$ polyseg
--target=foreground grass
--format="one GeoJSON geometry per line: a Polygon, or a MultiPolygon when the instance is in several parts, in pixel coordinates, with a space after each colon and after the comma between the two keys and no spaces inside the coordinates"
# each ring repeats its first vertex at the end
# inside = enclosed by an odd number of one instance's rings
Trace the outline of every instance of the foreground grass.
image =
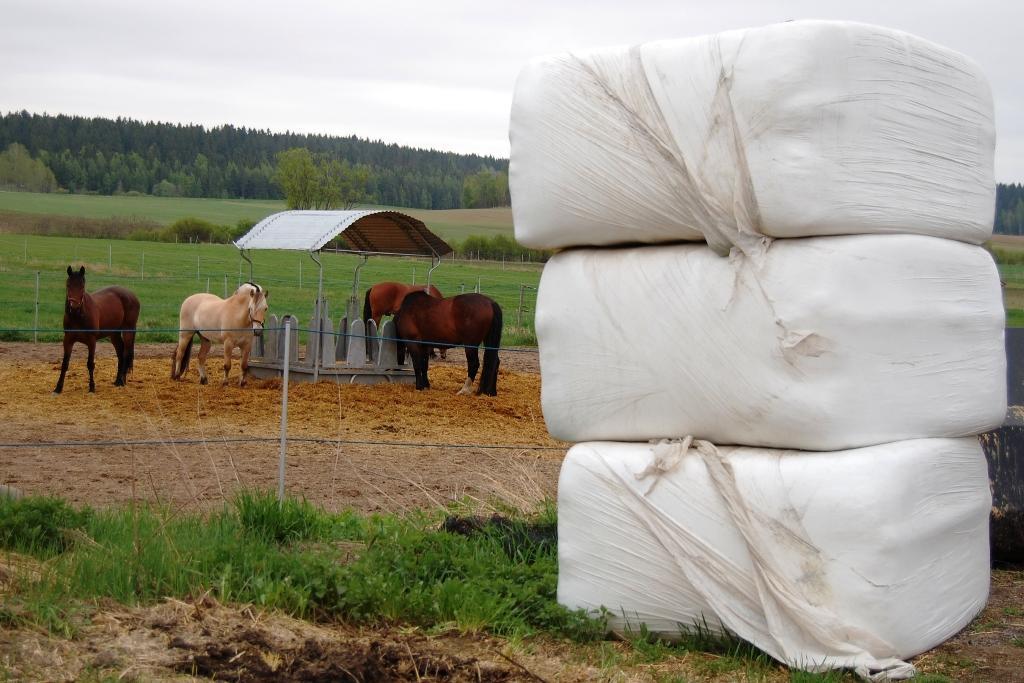
{"type": "Polygon", "coordinates": [[[0,499],[0,547],[40,559],[46,569],[35,577],[21,577],[0,611],[0,622],[38,625],[57,632],[71,633],[77,612],[104,597],[129,605],[152,603],[167,596],[188,597],[211,591],[221,601],[250,603],[308,619],[334,619],[370,624],[401,622],[424,627],[450,625],[465,631],[485,630],[499,635],[524,636],[543,631],[580,639],[596,638],[602,625],[555,603],[556,553],[552,540],[534,539],[529,525],[553,529],[553,511],[467,536],[438,531],[439,515],[361,517],[354,513],[328,514],[302,501],[288,500],[281,506],[270,494],[242,493],[226,508],[209,516],[179,515],[151,507],[74,510],[60,501],[44,498],[0,499]]]}
{"type": "Polygon", "coordinates": [[[73,637],[77,624],[110,599],[126,605],[153,604],[169,597],[186,598],[209,594],[226,603],[248,603],[303,618],[373,626],[412,626],[435,632],[455,630],[504,636],[515,647],[530,649],[529,637],[538,636],[570,643],[577,658],[605,671],[639,666],[661,681],[710,680],[741,675],[747,680],[842,681],[855,679],[841,671],[820,675],[784,671],[760,651],[734,638],[722,638],[697,627],[674,645],[654,638],[642,627],[619,644],[603,640],[605,621],[567,610],[556,603],[557,550],[553,537],[555,510],[550,505],[531,517],[512,517],[506,524],[486,526],[467,536],[439,530],[443,512],[406,517],[330,514],[294,499],[279,505],[270,494],[241,493],[228,507],[207,516],[182,515],[147,506],[104,510],[74,509],[58,500],[44,498],[0,499],[0,549],[33,556],[39,568],[10,575],[0,611],[0,626],[40,628],[73,637]]]}

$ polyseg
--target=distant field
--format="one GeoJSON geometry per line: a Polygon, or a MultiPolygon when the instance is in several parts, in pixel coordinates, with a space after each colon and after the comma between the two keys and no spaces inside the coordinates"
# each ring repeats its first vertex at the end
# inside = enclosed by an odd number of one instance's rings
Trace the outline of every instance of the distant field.
{"type": "MultiPolygon", "coordinates": [[[[15,212],[32,214],[72,216],[89,218],[142,217],[165,225],[185,217],[196,217],[218,224],[233,225],[240,220],[258,221],[268,215],[286,209],[284,201],[254,200],[111,196],[9,192],[0,191],[0,212],[15,212]]],[[[488,209],[426,210],[401,208],[395,209],[423,220],[429,228],[446,240],[461,241],[470,235],[492,236],[498,234],[512,235],[512,219],[510,207],[488,209]]]]}
{"type": "MultiPolygon", "coordinates": [[[[140,336],[140,341],[173,341],[179,306],[188,294],[208,290],[222,296],[250,278],[248,268],[232,245],[193,245],[116,240],[0,234],[0,339],[32,339],[29,329],[33,327],[36,273],[40,272],[39,327],[50,331],[41,334],[40,339],[58,340],[62,323],[65,273],[67,265],[86,265],[88,290],[117,283],[135,290],[143,304],[140,328],[154,331],[140,336]]],[[[541,265],[445,260],[434,272],[431,281],[449,296],[478,287],[503,307],[506,333],[502,344],[534,344],[533,317],[541,265]],[[525,309],[517,326],[521,290],[525,309]]],[[[271,313],[297,315],[304,327],[312,314],[317,284],[317,267],[310,257],[303,252],[253,251],[254,279],[270,290],[271,313]]],[[[423,258],[371,257],[360,271],[359,306],[368,285],[383,280],[424,283],[430,263],[423,258]]],[[[353,274],[358,260],[356,256],[323,252],[325,292],[336,320],[352,292],[353,274]]]]}

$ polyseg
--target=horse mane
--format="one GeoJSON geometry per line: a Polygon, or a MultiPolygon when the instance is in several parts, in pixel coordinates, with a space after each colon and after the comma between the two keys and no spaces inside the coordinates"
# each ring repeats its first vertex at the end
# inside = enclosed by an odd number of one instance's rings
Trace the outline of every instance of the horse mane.
{"type": "Polygon", "coordinates": [[[248,286],[254,289],[256,294],[259,295],[263,291],[260,285],[250,281],[251,282],[246,282],[239,286],[235,293],[238,294],[244,288],[248,286]]]}

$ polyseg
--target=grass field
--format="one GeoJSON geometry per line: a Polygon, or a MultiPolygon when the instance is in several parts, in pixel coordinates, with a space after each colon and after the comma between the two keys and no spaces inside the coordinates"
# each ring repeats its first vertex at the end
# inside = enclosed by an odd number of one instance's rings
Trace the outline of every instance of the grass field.
{"type": "MultiPolygon", "coordinates": [[[[232,245],[184,244],[0,234],[0,338],[8,340],[31,340],[35,314],[36,276],[39,272],[39,324],[41,341],[60,339],[67,265],[86,265],[88,290],[112,284],[124,285],[137,293],[142,303],[139,342],[174,341],[180,303],[193,292],[210,291],[223,297],[249,278],[249,268],[232,245]]],[[[533,315],[541,266],[536,264],[454,261],[445,260],[434,272],[431,281],[447,296],[479,289],[499,302],[504,311],[505,331],[502,344],[534,344],[533,315]],[[526,311],[519,315],[520,291],[526,311]]],[[[279,316],[288,313],[308,322],[317,290],[318,267],[305,252],[254,251],[253,279],[270,290],[270,311],[279,316]]],[[[374,282],[389,280],[425,283],[430,260],[415,258],[371,257],[360,272],[359,305],[367,287],[374,282]]],[[[353,275],[359,259],[352,255],[323,253],[324,289],[335,321],[352,292],[353,275]]]]}
{"type": "MultiPolygon", "coordinates": [[[[240,220],[257,221],[273,213],[287,209],[283,201],[222,199],[174,198],[143,196],[111,196],[33,193],[0,191],[0,212],[69,216],[88,218],[140,217],[165,225],[186,217],[200,218],[221,225],[234,225],[240,220]]],[[[421,220],[433,231],[446,240],[459,242],[471,235],[491,236],[499,234],[512,235],[512,218],[510,207],[488,209],[430,210],[396,208],[421,220]]]]}

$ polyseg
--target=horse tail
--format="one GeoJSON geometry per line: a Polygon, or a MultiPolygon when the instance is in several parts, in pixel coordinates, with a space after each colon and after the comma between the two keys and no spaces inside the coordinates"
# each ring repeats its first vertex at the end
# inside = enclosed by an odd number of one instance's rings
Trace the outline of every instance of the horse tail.
{"type": "Polygon", "coordinates": [[[188,343],[183,351],[181,360],[179,365],[176,364],[177,350],[174,356],[172,356],[172,368],[171,379],[177,379],[182,377],[188,368],[193,344],[195,336],[194,335],[190,335],[188,343]]]}
{"type": "Polygon", "coordinates": [[[500,346],[503,323],[502,310],[496,302],[492,301],[492,320],[484,339],[485,348],[482,367],[482,371],[478,394],[482,393],[492,396],[497,394],[496,386],[499,363],[498,350],[500,346]]]}
{"type": "Polygon", "coordinates": [[[363,318],[364,322],[367,320],[371,319],[372,314],[372,310],[370,302],[370,298],[372,289],[372,288],[367,289],[364,300],[363,314],[363,318]]]}

